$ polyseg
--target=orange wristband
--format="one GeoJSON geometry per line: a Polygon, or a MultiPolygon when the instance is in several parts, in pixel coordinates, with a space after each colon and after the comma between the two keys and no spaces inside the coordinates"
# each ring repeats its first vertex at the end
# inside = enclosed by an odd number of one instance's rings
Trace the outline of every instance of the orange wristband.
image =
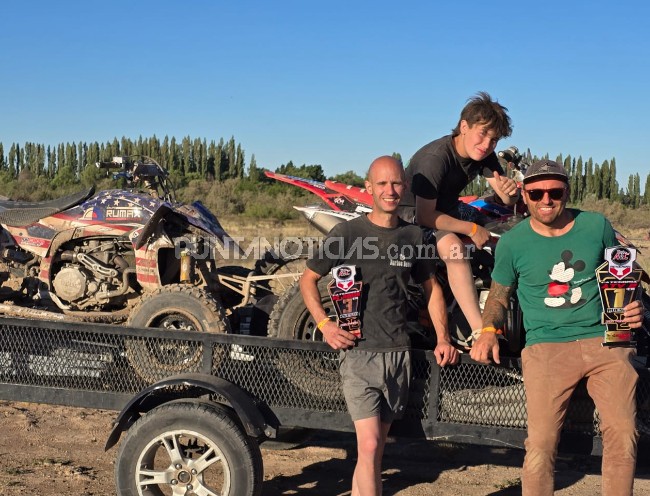
{"type": "Polygon", "coordinates": [[[474,223],[472,225],[472,229],[470,233],[469,234],[470,239],[472,237],[476,234],[478,228],[478,224],[474,223]]]}
{"type": "Polygon", "coordinates": [[[494,328],[496,327],[488,326],[490,327],[485,327],[481,330],[481,334],[486,333],[493,333],[499,335],[503,335],[503,331],[499,329],[494,328]]]}
{"type": "Polygon", "coordinates": [[[322,331],[323,327],[329,322],[330,322],[330,318],[328,317],[327,317],[323,319],[317,324],[317,328],[322,331]]]}

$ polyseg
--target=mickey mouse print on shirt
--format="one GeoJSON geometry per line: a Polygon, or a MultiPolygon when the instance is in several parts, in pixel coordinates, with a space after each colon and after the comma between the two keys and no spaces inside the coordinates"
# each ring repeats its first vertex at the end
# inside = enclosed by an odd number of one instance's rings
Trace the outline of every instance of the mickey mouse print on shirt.
{"type": "Polygon", "coordinates": [[[586,302],[582,297],[582,289],[578,286],[573,286],[572,282],[577,274],[585,269],[585,263],[581,260],[577,260],[572,263],[573,253],[569,250],[564,250],[561,255],[562,261],[555,264],[549,274],[551,281],[548,285],[547,292],[549,296],[544,299],[544,302],[547,307],[558,308],[569,308],[579,306],[586,302]]]}

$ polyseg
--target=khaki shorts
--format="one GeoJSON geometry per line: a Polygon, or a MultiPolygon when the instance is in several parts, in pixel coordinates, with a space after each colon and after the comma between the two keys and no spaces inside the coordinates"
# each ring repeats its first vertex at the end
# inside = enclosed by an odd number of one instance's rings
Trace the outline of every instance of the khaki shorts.
{"type": "Polygon", "coordinates": [[[353,421],[379,416],[382,422],[389,423],[402,417],[406,409],[411,375],[411,357],[409,351],[378,352],[369,352],[357,350],[349,350],[340,353],[340,371],[344,395],[349,412],[353,421]]]}

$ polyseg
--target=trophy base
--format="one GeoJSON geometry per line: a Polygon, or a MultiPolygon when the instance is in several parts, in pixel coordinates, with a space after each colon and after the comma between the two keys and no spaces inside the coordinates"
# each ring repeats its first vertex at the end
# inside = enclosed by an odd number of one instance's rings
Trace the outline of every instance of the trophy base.
{"type": "Polygon", "coordinates": [[[624,347],[631,348],[636,347],[637,343],[636,341],[628,341],[626,342],[603,342],[602,345],[604,347],[615,348],[620,347],[624,347]]]}

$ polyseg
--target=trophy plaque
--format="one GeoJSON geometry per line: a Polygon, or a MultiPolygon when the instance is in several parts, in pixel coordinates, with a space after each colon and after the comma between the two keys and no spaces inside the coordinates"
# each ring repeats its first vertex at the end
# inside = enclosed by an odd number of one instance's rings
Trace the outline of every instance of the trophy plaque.
{"type": "Polygon", "coordinates": [[[601,322],[607,326],[603,346],[614,347],[632,347],[636,345],[636,339],[634,330],[627,323],[623,322],[624,307],[638,298],[638,291],[642,274],[642,270],[636,265],[636,249],[623,246],[616,246],[605,249],[605,262],[596,269],[596,273],[603,310],[601,322]]]}
{"type": "Polygon", "coordinates": [[[360,302],[362,283],[361,281],[355,281],[356,269],[354,265],[340,265],[333,268],[331,271],[333,278],[328,285],[328,290],[337,318],[337,324],[340,328],[349,332],[359,339],[361,339],[362,335],[360,315],[360,302]]]}

